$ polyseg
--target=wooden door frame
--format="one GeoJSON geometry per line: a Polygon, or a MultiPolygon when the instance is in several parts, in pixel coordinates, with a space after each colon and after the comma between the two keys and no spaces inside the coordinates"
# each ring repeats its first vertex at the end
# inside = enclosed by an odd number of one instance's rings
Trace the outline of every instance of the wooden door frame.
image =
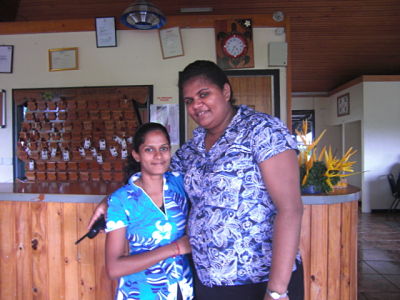
{"type": "MultiPolygon", "coordinates": [[[[227,76],[272,76],[272,89],[273,93],[272,97],[273,107],[272,106],[273,115],[279,118],[281,114],[280,109],[280,74],[279,69],[268,69],[246,70],[241,69],[239,70],[228,70],[224,71],[227,76]]],[[[182,100],[182,95],[180,90],[179,93],[179,124],[180,146],[182,146],[185,141],[186,133],[186,124],[187,124],[185,112],[185,106],[182,100]]],[[[181,76],[181,72],[179,72],[179,77],[181,76]]]]}

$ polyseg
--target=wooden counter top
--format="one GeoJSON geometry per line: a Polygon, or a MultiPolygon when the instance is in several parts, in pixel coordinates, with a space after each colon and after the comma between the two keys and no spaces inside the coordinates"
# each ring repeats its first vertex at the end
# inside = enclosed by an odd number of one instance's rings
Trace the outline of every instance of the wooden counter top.
{"type": "MultiPolygon", "coordinates": [[[[81,182],[58,182],[36,183],[17,182],[15,183],[0,183],[0,201],[33,201],[56,202],[69,202],[96,203],[122,185],[119,183],[81,182]]],[[[360,189],[353,186],[349,186],[346,188],[336,190],[328,194],[308,194],[302,195],[303,204],[307,205],[334,204],[360,200],[360,189]]]]}
{"type": "Polygon", "coordinates": [[[348,187],[340,189],[336,189],[330,193],[324,194],[306,194],[302,195],[303,204],[308,205],[331,204],[334,204],[354,201],[358,201],[361,196],[359,188],[354,186],[349,185],[348,187]]]}
{"type": "Polygon", "coordinates": [[[96,203],[121,186],[121,183],[108,183],[106,184],[98,182],[52,182],[38,183],[17,182],[13,183],[0,183],[0,201],[33,201],[56,202],[73,202],[96,203]]]}

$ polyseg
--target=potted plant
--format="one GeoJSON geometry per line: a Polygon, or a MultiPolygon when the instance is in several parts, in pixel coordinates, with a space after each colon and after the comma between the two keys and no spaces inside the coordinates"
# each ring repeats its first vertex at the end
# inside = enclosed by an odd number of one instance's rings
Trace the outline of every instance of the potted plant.
{"type": "Polygon", "coordinates": [[[316,140],[308,144],[306,139],[307,129],[307,122],[303,121],[301,131],[296,130],[296,134],[300,137],[304,145],[301,149],[299,155],[300,181],[302,193],[310,194],[319,193],[327,193],[332,191],[335,185],[339,183],[342,178],[355,174],[352,167],[357,161],[349,161],[350,157],[357,152],[350,147],[344,155],[340,158],[336,158],[332,153],[331,147],[327,148],[324,146],[317,158],[317,145],[320,140],[327,130],[324,130],[316,140]]]}

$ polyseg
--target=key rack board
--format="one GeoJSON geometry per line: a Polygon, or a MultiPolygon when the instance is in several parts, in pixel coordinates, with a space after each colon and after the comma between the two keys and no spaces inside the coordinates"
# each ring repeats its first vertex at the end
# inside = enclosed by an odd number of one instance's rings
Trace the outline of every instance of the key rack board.
{"type": "Polygon", "coordinates": [[[15,130],[15,144],[14,149],[16,153],[14,162],[15,178],[29,182],[70,181],[87,181],[124,182],[124,168],[127,158],[131,152],[132,137],[139,125],[149,119],[149,106],[152,101],[152,86],[117,86],[111,87],[45,88],[41,89],[17,89],[13,90],[15,130]]]}

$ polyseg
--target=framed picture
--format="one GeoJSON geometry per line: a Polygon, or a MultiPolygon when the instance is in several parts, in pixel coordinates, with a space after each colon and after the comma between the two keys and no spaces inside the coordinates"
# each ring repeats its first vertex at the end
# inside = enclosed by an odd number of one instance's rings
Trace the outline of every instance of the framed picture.
{"type": "Polygon", "coordinates": [[[181,35],[179,27],[173,27],[165,29],[160,29],[159,32],[160,41],[162,53],[163,58],[165,59],[184,55],[184,53],[181,35]]]}
{"type": "Polygon", "coordinates": [[[342,116],[350,114],[350,98],[349,93],[347,93],[343,95],[337,97],[337,116],[342,116]]]}
{"type": "Polygon", "coordinates": [[[49,71],[77,70],[79,68],[78,61],[78,49],[79,48],[76,47],[72,48],[65,48],[49,49],[49,71]]]}
{"type": "Polygon", "coordinates": [[[0,91],[0,127],[2,128],[6,127],[6,91],[2,89],[0,91]]]}
{"type": "Polygon", "coordinates": [[[96,42],[97,48],[108,47],[117,47],[116,32],[115,21],[115,17],[99,17],[97,18],[96,19],[96,42]]]}
{"type": "Polygon", "coordinates": [[[13,61],[13,46],[11,45],[0,45],[0,73],[12,73],[13,61]]]}

